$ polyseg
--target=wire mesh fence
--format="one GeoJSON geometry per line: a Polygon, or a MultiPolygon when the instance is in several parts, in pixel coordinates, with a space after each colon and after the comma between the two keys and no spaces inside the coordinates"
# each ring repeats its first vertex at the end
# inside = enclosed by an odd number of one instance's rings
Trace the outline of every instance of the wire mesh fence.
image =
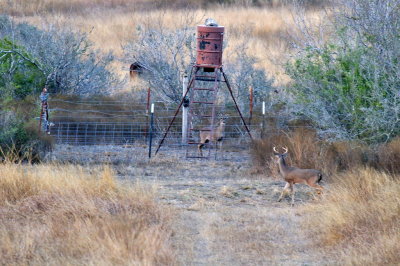
{"type": "MultiPolygon", "coordinates": [[[[51,129],[51,133],[57,144],[82,145],[121,145],[144,146],[149,144],[150,117],[148,104],[125,101],[104,101],[94,100],[90,101],[53,99],[49,102],[50,108],[50,120],[54,125],[51,129]]],[[[226,122],[223,143],[225,149],[248,148],[251,140],[235,108],[226,104],[217,106],[217,112],[224,115],[226,122]]],[[[245,119],[248,124],[253,138],[257,138],[276,133],[285,118],[262,114],[262,106],[259,104],[254,106],[251,117],[244,112],[245,119]]],[[[157,146],[160,142],[170,123],[176,110],[176,106],[172,106],[157,101],[156,106],[152,133],[153,141],[153,146],[157,146]]],[[[178,113],[174,123],[173,123],[163,144],[169,149],[174,148],[181,148],[187,146],[182,140],[182,114],[178,113]]],[[[199,142],[199,131],[194,131],[189,138],[199,142]]],[[[207,148],[211,147],[215,149],[215,145],[206,144],[207,148]]],[[[196,144],[193,148],[195,153],[198,148],[196,144]]]]}
{"type": "MultiPolygon", "coordinates": [[[[103,122],[83,121],[75,122],[55,121],[51,130],[51,134],[59,144],[82,145],[102,145],[100,144],[125,145],[144,144],[148,142],[150,122],[135,122],[131,123],[123,122],[103,122]]],[[[232,124],[227,126],[226,124],[224,142],[235,144],[248,143],[248,136],[244,129],[241,125],[232,124]]],[[[182,145],[182,134],[181,123],[176,123],[172,125],[165,141],[165,145],[182,145]]],[[[153,141],[157,144],[165,132],[169,124],[162,121],[167,120],[164,116],[154,123],[152,135],[153,134],[153,141]]],[[[252,132],[258,135],[257,131],[261,130],[260,125],[252,125],[252,132]]],[[[192,136],[194,139],[198,136],[192,136]]]]}

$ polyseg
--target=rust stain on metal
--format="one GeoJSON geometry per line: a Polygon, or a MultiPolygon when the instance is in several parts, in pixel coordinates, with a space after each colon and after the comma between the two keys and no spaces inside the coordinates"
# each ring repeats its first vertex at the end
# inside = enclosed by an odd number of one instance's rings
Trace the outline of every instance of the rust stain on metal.
{"type": "Polygon", "coordinates": [[[199,44],[199,49],[201,50],[205,50],[206,49],[206,45],[209,44],[210,44],[210,42],[204,41],[200,41],[199,44]]]}
{"type": "Polygon", "coordinates": [[[196,64],[199,66],[203,66],[208,67],[206,66],[218,67],[222,66],[222,54],[224,27],[220,26],[209,26],[201,25],[197,27],[197,57],[196,64]]]}

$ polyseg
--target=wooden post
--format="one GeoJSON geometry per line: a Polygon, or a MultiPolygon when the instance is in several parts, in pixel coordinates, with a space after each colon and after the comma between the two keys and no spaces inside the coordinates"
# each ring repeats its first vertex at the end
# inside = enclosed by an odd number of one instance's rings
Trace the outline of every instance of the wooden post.
{"type": "Polygon", "coordinates": [[[150,159],[151,157],[152,141],[153,129],[154,113],[154,103],[152,103],[151,106],[151,116],[149,132],[149,153],[148,155],[150,159]]]}
{"type": "MultiPolygon", "coordinates": [[[[187,135],[188,117],[188,108],[189,108],[185,102],[184,101],[182,112],[182,144],[186,144],[187,142],[187,135]]],[[[183,96],[181,97],[185,97],[188,84],[188,77],[186,73],[183,76],[182,94],[183,96]]]]}

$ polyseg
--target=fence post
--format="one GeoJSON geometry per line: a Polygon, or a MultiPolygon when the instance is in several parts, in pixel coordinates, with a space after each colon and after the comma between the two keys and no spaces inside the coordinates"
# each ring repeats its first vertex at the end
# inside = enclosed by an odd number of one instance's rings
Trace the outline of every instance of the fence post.
{"type": "Polygon", "coordinates": [[[151,157],[152,140],[153,130],[154,113],[154,103],[152,103],[151,106],[151,116],[149,132],[149,153],[148,155],[150,159],[151,157]]]}
{"type": "Polygon", "coordinates": [[[253,114],[253,88],[251,85],[249,88],[249,120],[248,125],[250,129],[251,126],[251,122],[253,114]]]}
{"type": "MultiPolygon", "coordinates": [[[[184,101],[182,112],[182,144],[186,144],[187,142],[187,138],[188,114],[188,108],[189,108],[188,104],[190,103],[185,98],[186,102],[184,101]]],[[[186,73],[183,76],[182,97],[185,97],[188,84],[188,77],[186,73]]]]}
{"type": "Polygon", "coordinates": [[[261,140],[264,136],[265,126],[265,101],[263,101],[262,104],[262,125],[261,136],[261,140]]]}
{"type": "MultiPolygon", "coordinates": [[[[150,103],[151,97],[151,90],[149,86],[148,88],[147,95],[146,112],[146,125],[148,124],[149,112],[150,103]]],[[[144,133],[145,141],[147,140],[147,128],[145,127],[144,129],[144,133]]],[[[139,133],[140,135],[140,131],[138,131],[139,133]]]]}

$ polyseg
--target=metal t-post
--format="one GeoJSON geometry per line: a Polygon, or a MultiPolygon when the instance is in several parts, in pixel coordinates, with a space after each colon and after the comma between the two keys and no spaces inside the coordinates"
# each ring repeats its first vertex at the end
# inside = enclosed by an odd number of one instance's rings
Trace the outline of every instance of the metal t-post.
{"type": "MultiPolygon", "coordinates": [[[[188,107],[184,101],[182,112],[182,145],[187,144],[187,134],[188,116],[188,107]]],[[[186,98],[185,97],[188,85],[188,77],[186,73],[183,76],[182,97],[186,98]]]]}
{"type": "Polygon", "coordinates": [[[265,125],[265,101],[263,101],[262,104],[262,122],[261,137],[260,135],[261,139],[264,137],[265,125]]]}
{"type": "Polygon", "coordinates": [[[152,103],[151,106],[151,116],[149,132],[149,153],[148,155],[150,159],[151,157],[152,141],[153,129],[154,113],[154,103],[152,103]]]}

